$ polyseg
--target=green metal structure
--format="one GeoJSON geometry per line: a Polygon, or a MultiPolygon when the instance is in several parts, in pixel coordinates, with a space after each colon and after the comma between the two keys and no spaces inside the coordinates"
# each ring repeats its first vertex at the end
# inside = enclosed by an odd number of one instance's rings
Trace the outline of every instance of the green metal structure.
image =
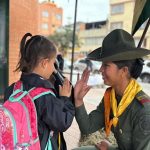
{"type": "Polygon", "coordinates": [[[9,0],[0,0],[0,102],[2,102],[3,98],[4,91],[8,85],[8,57],[9,41],[9,0]]]}

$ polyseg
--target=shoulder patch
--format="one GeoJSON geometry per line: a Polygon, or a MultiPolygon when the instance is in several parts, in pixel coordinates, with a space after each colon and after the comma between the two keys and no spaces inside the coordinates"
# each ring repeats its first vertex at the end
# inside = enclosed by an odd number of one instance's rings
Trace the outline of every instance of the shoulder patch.
{"type": "Polygon", "coordinates": [[[148,114],[146,115],[142,115],[139,119],[139,126],[142,132],[146,135],[146,134],[150,134],[150,115],[148,114]]]}
{"type": "Polygon", "coordinates": [[[143,105],[146,103],[150,103],[150,98],[147,94],[142,91],[140,91],[136,96],[137,100],[143,105]]]}

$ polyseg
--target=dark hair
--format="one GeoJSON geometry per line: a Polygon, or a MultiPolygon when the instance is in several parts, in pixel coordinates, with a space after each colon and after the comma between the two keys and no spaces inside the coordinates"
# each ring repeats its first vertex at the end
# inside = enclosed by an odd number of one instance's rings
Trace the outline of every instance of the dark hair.
{"type": "Polygon", "coordinates": [[[53,43],[43,36],[39,35],[32,36],[32,34],[28,33],[26,33],[23,37],[20,44],[20,59],[17,65],[17,67],[15,71],[21,71],[26,73],[30,73],[36,66],[39,63],[40,59],[44,59],[48,58],[49,59],[53,58],[57,51],[56,52],[56,48],[53,43]],[[28,37],[32,37],[31,38],[27,40],[28,37]]]}
{"type": "Polygon", "coordinates": [[[144,60],[141,58],[137,58],[139,59],[129,60],[116,61],[112,62],[115,63],[118,67],[120,70],[122,67],[126,67],[124,66],[128,67],[129,71],[131,77],[137,79],[140,75],[142,71],[144,63],[144,60]]]}

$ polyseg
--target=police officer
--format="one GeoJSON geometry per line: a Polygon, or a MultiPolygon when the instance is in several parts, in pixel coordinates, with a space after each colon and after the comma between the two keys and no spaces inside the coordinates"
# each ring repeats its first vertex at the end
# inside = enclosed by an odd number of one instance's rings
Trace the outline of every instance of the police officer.
{"type": "Polygon", "coordinates": [[[83,149],[115,150],[150,150],[150,97],[143,91],[141,87],[136,80],[140,76],[143,66],[143,61],[142,57],[150,54],[150,50],[142,48],[136,48],[134,40],[132,36],[127,32],[121,29],[116,29],[109,33],[104,39],[101,47],[100,47],[88,54],[87,58],[91,60],[102,61],[102,66],[100,67],[100,71],[105,84],[109,86],[106,90],[103,98],[96,110],[94,110],[88,115],[84,105],[83,98],[90,88],[87,84],[90,72],[86,69],[83,73],[81,79],[78,80],[75,86],[75,93],[76,119],[80,129],[81,133],[87,135],[96,131],[104,127],[105,129],[106,137],[108,137],[111,131],[113,132],[115,137],[117,141],[118,147],[113,147],[109,142],[105,140],[95,146],[97,147],[84,147],[83,149]]]}

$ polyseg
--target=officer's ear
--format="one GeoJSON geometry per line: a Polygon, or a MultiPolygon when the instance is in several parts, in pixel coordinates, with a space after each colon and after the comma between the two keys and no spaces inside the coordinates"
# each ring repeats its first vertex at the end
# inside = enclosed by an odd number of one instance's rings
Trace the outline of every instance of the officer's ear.
{"type": "Polygon", "coordinates": [[[129,70],[127,66],[125,66],[121,68],[122,72],[123,75],[128,76],[129,74],[129,70]]]}

